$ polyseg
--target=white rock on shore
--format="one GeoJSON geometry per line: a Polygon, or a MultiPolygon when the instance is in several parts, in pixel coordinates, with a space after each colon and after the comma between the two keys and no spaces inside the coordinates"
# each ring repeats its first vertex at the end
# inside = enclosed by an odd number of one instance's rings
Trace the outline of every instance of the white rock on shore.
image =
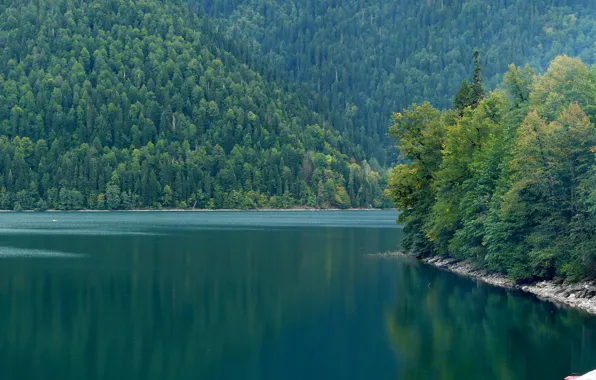
{"type": "Polygon", "coordinates": [[[538,298],[571,307],[580,309],[592,314],[596,314],[596,284],[592,282],[570,283],[557,283],[553,281],[544,281],[527,285],[518,285],[513,281],[501,275],[488,272],[484,270],[476,268],[470,263],[453,259],[447,259],[434,257],[422,259],[423,262],[436,267],[441,268],[490,284],[506,288],[517,289],[536,295],[538,298]]]}

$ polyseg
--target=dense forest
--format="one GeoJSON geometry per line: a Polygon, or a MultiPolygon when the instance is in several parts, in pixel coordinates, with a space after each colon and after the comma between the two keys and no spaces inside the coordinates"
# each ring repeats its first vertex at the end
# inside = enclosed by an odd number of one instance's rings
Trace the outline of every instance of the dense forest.
{"type": "Polygon", "coordinates": [[[576,56],[591,64],[596,56],[595,4],[560,0],[503,0],[489,4],[479,0],[441,1],[335,0],[290,2],[286,0],[142,0],[61,0],[50,2],[15,0],[0,5],[0,209],[45,209],[222,208],[308,207],[321,208],[384,207],[392,205],[383,195],[388,168],[399,159],[388,131],[391,113],[428,99],[442,111],[452,106],[452,96],[474,66],[470,57],[475,46],[483,52],[483,86],[489,90],[497,87],[508,64],[529,62],[540,73],[557,54],[576,56]]]}
{"type": "Polygon", "coordinates": [[[194,208],[381,207],[385,173],[379,162],[332,127],[330,116],[312,111],[313,93],[293,91],[281,79],[274,83],[262,77],[265,67],[253,61],[242,47],[229,41],[181,1],[63,0],[46,2],[18,0],[0,3],[0,209],[73,209],[194,208]]]}
{"type": "Polygon", "coordinates": [[[188,0],[216,20],[219,28],[232,40],[244,41],[272,67],[268,77],[275,78],[287,76],[323,95],[315,104],[316,110],[332,113],[335,127],[351,140],[361,145],[383,165],[394,160],[393,142],[386,138],[391,113],[428,100],[440,109],[451,107],[451,97],[472,68],[470,57],[475,47],[483,52],[485,86],[491,90],[499,85],[509,64],[523,65],[527,63],[541,71],[545,70],[551,60],[562,54],[579,57],[587,63],[595,63],[596,49],[593,43],[596,38],[596,3],[588,1],[550,0],[449,0],[309,0],[301,1],[279,0],[188,0]]]}
{"type": "Polygon", "coordinates": [[[395,166],[390,177],[388,193],[403,212],[400,216],[408,235],[403,248],[422,256],[438,255],[471,260],[482,266],[520,281],[559,278],[576,280],[596,274],[596,110],[596,67],[588,68],[580,59],[561,56],[554,59],[545,73],[538,76],[530,66],[519,67],[512,64],[505,74],[502,89],[484,94],[478,60],[470,84],[464,83],[455,97],[456,109],[441,112],[428,103],[413,106],[401,113],[395,113],[391,133],[400,140],[399,149],[405,163],[395,166]],[[473,89],[479,83],[479,92],[473,89]]]}

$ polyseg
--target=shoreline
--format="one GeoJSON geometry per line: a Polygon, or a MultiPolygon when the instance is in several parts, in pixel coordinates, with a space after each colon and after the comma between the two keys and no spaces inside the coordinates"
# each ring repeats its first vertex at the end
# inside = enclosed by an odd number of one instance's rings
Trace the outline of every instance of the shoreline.
{"type": "Polygon", "coordinates": [[[119,210],[96,210],[92,209],[70,210],[58,210],[50,209],[41,211],[29,210],[16,211],[14,210],[0,210],[0,213],[35,213],[54,212],[65,213],[88,212],[99,213],[122,212],[274,212],[292,212],[296,211],[307,212],[336,211],[398,211],[394,208],[387,208],[383,209],[379,208],[349,208],[345,209],[331,208],[324,209],[308,208],[300,208],[278,209],[267,208],[257,209],[179,209],[174,208],[170,209],[141,209],[119,210]]]}
{"type": "Polygon", "coordinates": [[[541,300],[551,302],[560,306],[564,306],[578,309],[596,316],[596,283],[587,281],[575,283],[556,282],[552,280],[520,285],[502,275],[489,272],[483,269],[477,269],[471,263],[454,259],[435,257],[430,258],[418,259],[424,263],[463,276],[492,285],[508,289],[515,289],[532,294],[541,300]]]}
{"type": "Polygon", "coordinates": [[[451,258],[432,257],[428,258],[420,258],[400,252],[390,252],[371,255],[366,256],[374,256],[382,258],[400,258],[407,257],[412,258],[419,262],[469,278],[477,281],[507,289],[514,289],[531,294],[543,301],[551,302],[559,306],[567,307],[577,309],[592,315],[596,315],[596,283],[588,281],[573,283],[558,282],[552,280],[520,285],[505,276],[487,271],[487,270],[475,268],[470,262],[463,261],[451,258]]]}

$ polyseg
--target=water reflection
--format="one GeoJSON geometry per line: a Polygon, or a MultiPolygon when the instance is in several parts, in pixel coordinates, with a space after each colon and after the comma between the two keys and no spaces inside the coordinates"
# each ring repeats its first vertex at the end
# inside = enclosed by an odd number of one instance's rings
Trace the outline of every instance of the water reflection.
{"type": "Polygon", "coordinates": [[[293,331],[291,327],[311,320],[332,309],[340,316],[354,312],[356,288],[367,280],[362,269],[363,254],[389,248],[397,241],[390,230],[302,228],[269,230],[201,230],[161,233],[149,236],[108,236],[16,235],[6,237],[2,242],[21,250],[49,249],[85,255],[85,260],[17,259],[4,260],[0,269],[0,372],[19,379],[55,379],[57,373],[61,379],[177,379],[262,378],[273,364],[261,360],[271,347],[293,331]]]}
{"type": "Polygon", "coordinates": [[[397,287],[398,294],[393,305],[387,311],[385,320],[390,341],[399,359],[399,371],[396,378],[405,380],[424,379],[561,379],[573,371],[586,372],[596,366],[596,325],[593,319],[579,313],[558,308],[551,304],[536,301],[533,297],[516,294],[473,282],[449,273],[413,264],[402,265],[397,287]]]}
{"type": "Polygon", "coordinates": [[[0,214],[0,223],[7,229],[31,228],[37,233],[0,233],[0,252],[8,252],[9,257],[0,257],[0,379],[130,380],[179,379],[317,380],[322,379],[455,379],[562,379],[566,374],[596,368],[596,330],[595,319],[520,295],[485,286],[412,262],[363,257],[367,254],[393,249],[401,238],[398,228],[378,228],[372,213],[356,229],[361,214],[331,214],[332,226],[342,222],[336,215],[353,218],[342,227],[306,227],[310,215],[285,213],[279,227],[268,213],[264,222],[256,215],[251,227],[247,216],[218,217],[218,225],[204,226],[205,220],[180,223],[168,213],[143,217],[133,213],[96,216],[70,214],[60,217],[60,233],[38,232],[51,222],[37,222],[35,215],[20,214],[15,222],[0,214]],[[15,254],[9,252],[61,252],[78,258],[15,254]],[[290,226],[291,218],[302,218],[296,226],[290,226]],[[83,233],[93,228],[94,234],[83,233]]]}

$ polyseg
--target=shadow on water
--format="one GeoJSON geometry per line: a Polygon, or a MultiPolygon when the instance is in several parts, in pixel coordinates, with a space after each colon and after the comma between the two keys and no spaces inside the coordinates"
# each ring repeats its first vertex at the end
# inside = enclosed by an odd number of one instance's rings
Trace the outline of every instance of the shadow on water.
{"type": "Polygon", "coordinates": [[[596,322],[594,318],[572,310],[558,308],[554,304],[538,301],[535,297],[516,291],[507,291],[417,263],[400,264],[400,276],[396,281],[397,295],[392,305],[386,310],[385,321],[390,341],[399,362],[397,379],[409,380],[420,379],[484,379],[488,380],[531,379],[562,379],[573,372],[584,373],[596,367],[596,322]]]}

